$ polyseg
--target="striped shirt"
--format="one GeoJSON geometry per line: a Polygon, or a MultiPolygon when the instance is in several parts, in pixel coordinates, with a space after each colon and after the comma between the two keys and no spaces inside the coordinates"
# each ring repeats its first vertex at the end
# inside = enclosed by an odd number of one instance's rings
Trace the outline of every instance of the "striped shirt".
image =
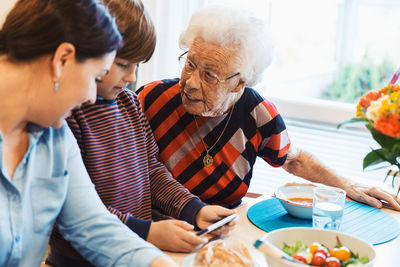
{"type": "MultiPolygon", "coordinates": [[[[73,111],[73,115],[67,119],[68,123],[78,142],[85,165],[98,194],[110,212],[116,215],[134,231],[142,237],[146,240],[152,217],[152,207],[157,208],[167,215],[187,221],[194,225],[195,216],[198,210],[205,205],[200,200],[174,179],[163,163],[158,161],[158,148],[147,120],[143,112],[137,95],[128,90],[123,90],[115,100],[102,100],[98,99],[94,105],[85,104],[73,111]]],[[[61,246],[52,242],[56,248],[61,246]]],[[[56,249],[60,253],[66,250],[56,249]]],[[[72,257],[76,255],[65,255],[72,257]]]]}
{"type": "Polygon", "coordinates": [[[229,118],[229,113],[219,117],[195,117],[185,111],[180,94],[179,79],[173,79],[153,82],[141,88],[139,97],[159,148],[159,158],[167,167],[176,179],[192,192],[207,203],[228,204],[238,201],[246,194],[251,180],[253,168],[257,155],[274,167],[282,166],[286,159],[290,143],[285,125],[275,106],[263,98],[254,90],[250,88],[245,88],[243,95],[235,105],[233,111],[232,116],[226,129],[219,141],[215,143],[220,136],[229,118]],[[208,153],[214,158],[211,166],[205,167],[203,161],[206,152],[203,142],[207,148],[213,147],[208,153]]]}

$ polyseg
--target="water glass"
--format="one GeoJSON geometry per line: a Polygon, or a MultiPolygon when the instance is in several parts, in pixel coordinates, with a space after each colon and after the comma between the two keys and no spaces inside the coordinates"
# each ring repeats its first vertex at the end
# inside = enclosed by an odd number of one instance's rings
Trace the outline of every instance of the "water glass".
{"type": "Polygon", "coordinates": [[[313,190],[313,214],[312,212],[313,227],[318,228],[334,230],[340,230],[341,221],[342,221],[344,207],[346,195],[345,191],[339,188],[333,187],[315,187],[313,190]]]}

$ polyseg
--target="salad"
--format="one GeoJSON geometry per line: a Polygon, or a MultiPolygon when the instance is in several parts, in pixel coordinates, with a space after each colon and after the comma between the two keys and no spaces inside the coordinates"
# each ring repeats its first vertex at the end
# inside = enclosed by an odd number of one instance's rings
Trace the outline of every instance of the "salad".
{"type": "Polygon", "coordinates": [[[297,240],[295,245],[291,246],[285,243],[283,243],[284,246],[282,250],[283,251],[297,260],[312,266],[340,267],[351,267],[362,266],[364,264],[369,262],[369,258],[365,256],[361,257],[346,247],[341,245],[341,244],[338,238],[338,245],[331,249],[322,244],[314,241],[309,247],[301,241],[297,240]]]}

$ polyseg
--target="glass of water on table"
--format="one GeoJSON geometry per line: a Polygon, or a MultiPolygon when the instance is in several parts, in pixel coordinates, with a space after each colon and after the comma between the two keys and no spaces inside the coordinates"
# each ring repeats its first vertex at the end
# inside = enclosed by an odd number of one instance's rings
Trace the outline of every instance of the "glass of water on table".
{"type": "Polygon", "coordinates": [[[313,210],[312,215],[313,227],[317,228],[333,230],[340,230],[341,221],[342,221],[344,207],[345,203],[346,193],[345,191],[339,188],[333,187],[327,187],[315,187],[313,190],[313,210]]]}

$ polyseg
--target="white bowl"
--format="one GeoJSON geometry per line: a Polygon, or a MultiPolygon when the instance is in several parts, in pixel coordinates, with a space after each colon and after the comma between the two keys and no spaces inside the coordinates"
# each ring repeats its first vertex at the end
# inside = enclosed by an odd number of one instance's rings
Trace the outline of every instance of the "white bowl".
{"type": "MultiPolygon", "coordinates": [[[[362,266],[365,267],[371,267],[374,265],[376,254],[373,247],[367,242],[350,235],[330,230],[312,228],[302,227],[295,227],[291,228],[285,228],[272,231],[265,235],[261,240],[266,240],[282,250],[284,242],[290,245],[294,245],[297,239],[303,242],[308,246],[314,242],[318,242],[326,246],[331,249],[336,245],[337,245],[336,236],[338,236],[342,245],[348,247],[353,253],[358,253],[360,257],[366,256],[369,258],[370,262],[362,266]]],[[[269,267],[304,267],[305,265],[295,263],[265,255],[269,267]]]]}
{"type": "Polygon", "coordinates": [[[312,203],[309,205],[291,201],[288,199],[295,198],[304,198],[313,199],[313,190],[316,186],[312,184],[291,183],[280,187],[275,191],[275,197],[279,199],[282,205],[290,215],[303,219],[312,219],[312,203]]]}

